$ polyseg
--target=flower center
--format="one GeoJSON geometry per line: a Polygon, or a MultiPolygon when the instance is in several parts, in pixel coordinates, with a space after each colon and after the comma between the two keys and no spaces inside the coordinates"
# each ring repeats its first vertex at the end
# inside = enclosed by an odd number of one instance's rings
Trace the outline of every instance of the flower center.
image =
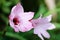
{"type": "Polygon", "coordinates": [[[13,21],[14,24],[17,25],[18,25],[19,21],[18,18],[14,18],[13,21]]]}

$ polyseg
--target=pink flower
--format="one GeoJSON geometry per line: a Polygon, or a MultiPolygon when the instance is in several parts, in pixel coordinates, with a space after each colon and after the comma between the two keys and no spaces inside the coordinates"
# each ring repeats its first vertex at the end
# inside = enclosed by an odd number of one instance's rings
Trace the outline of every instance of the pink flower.
{"type": "Polygon", "coordinates": [[[50,23],[52,16],[53,15],[48,15],[50,16],[44,17],[45,18],[39,17],[38,19],[34,19],[30,21],[33,23],[34,29],[34,34],[36,34],[43,40],[44,40],[42,36],[42,35],[46,38],[50,38],[50,36],[48,32],[47,31],[47,30],[51,30],[55,28],[55,25],[51,23],[50,23]]]}
{"type": "Polygon", "coordinates": [[[33,27],[31,22],[30,21],[33,17],[34,16],[34,12],[24,12],[24,10],[21,4],[19,2],[17,5],[12,8],[11,13],[9,16],[9,21],[10,25],[15,31],[16,32],[20,32],[18,31],[25,32],[31,30],[33,27]]]}

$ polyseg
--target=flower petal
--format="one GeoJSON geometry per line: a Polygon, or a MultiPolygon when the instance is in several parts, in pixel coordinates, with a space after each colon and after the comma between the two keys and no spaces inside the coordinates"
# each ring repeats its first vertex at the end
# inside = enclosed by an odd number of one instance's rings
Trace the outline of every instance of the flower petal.
{"type": "Polygon", "coordinates": [[[38,23],[38,20],[36,19],[32,19],[31,22],[34,28],[38,23]]]}
{"type": "Polygon", "coordinates": [[[44,40],[41,34],[39,33],[38,36],[42,39],[40,40],[44,40]]]}
{"type": "Polygon", "coordinates": [[[52,18],[52,15],[50,15],[46,17],[47,21],[50,22],[52,18]]]}
{"type": "Polygon", "coordinates": [[[24,13],[24,11],[22,5],[19,3],[13,7],[11,11],[11,13],[9,17],[11,19],[12,19],[16,16],[14,15],[19,15],[20,13],[24,13]]]}
{"type": "Polygon", "coordinates": [[[33,19],[30,21],[34,24],[32,25],[42,24],[46,24],[50,22],[51,20],[51,15],[47,16],[49,17],[42,18],[40,17],[37,19],[33,19]]]}
{"type": "Polygon", "coordinates": [[[37,34],[41,31],[36,28],[34,28],[34,34],[37,34]]]}
{"type": "Polygon", "coordinates": [[[20,23],[20,25],[16,27],[22,32],[25,32],[30,30],[34,27],[32,27],[32,23],[31,23],[27,21],[20,23]]]}
{"type": "Polygon", "coordinates": [[[47,23],[47,24],[40,25],[40,24],[35,27],[34,30],[34,34],[36,34],[40,33],[46,38],[50,38],[50,35],[45,31],[49,29],[48,28],[52,26],[51,23],[47,23]]]}
{"type": "Polygon", "coordinates": [[[15,32],[19,32],[18,28],[16,28],[14,24],[10,19],[9,21],[10,25],[14,30],[15,32]]]}
{"type": "Polygon", "coordinates": [[[40,34],[38,35],[42,34],[45,38],[50,38],[50,34],[49,36],[48,32],[46,32],[46,30],[41,26],[39,27],[38,25],[34,30],[34,34],[40,34]]]}
{"type": "Polygon", "coordinates": [[[39,24],[39,21],[41,25],[42,24],[47,23],[51,21],[52,15],[50,15],[48,16],[43,18],[39,18],[35,21],[38,21],[39,24]]]}
{"type": "Polygon", "coordinates": [[[11,19],[12,21],[15,16],[14,12],[12,11],[14,10],[16,6],[14,6],[11,11],[11,15],[10,13],[9,17],[10,21],[11,19]]]}
{"type": "Polygon", "coordinates": [[[34,28],[34,34],[36,34],[43,40],[44,40],[40,32],[41,29],[37,27],[38,28],[34,28]]]}
{"type": "Polygon", "coordinates": [[[14,28],[14,24],[11,19],[10,21],[9,19],[9,23],[12,28],[14,28]]]}
{"type": "Polygon", "coordinates": [[[49,39],[50,37],[49,33],[45,30],[41,30],[40,32],[44,37],[49,39]]]}
{"type": "Polygon", "coordinates": [[[43,24],[40,26],[46,30],[50,30],[55,29],[55,25],[51,23],[46,23],[48,24],[43,24]]]}
{"type": "Polygon", "coordinates": [[[24,20],[31,20],[33,17],[34,16],[34,12],[26,12],[23,14],[21,14],[21,18],[24,20]]]}
{"type": "Polygon", "coordinates": [[[19,29],[15,27],[14,30],[15,32],[19,32],[19,29]]]}
{"type": "Polygon", "coordinates": [[[15,8],[17,7],[15,6],[14,6],[11,11],[11,13],[14,13],[15,8]]]}
{"type": "Polygon", "coordinates": [[[50,22],[52,18],[52,15],[50,15],[41,19],[44,21],[49,22],[50,22]]]}
{"type": "Polygon", "coordinates": [[[24,13],[24,11],[22,6],[19,2],[17,5],[13,7],[11,13],[13,13],[17,15],[18,14],[19,16],[19,13],[24,13]]]}
{"type": "Polygon", "coordinates": [[[31,30],[33,28],[32,25],[32,23],[28,20],[31,20],[33,18],[34,14],[33,12],[26,12],[25,14],[22,6],[19,2],[17,5],[13,7],[10,15],[9,18],[10,21],[9,21],[12,28],[17,32],[22,31],[23,32],[31,30]],[[13,23],[13,18],[18,18],[19,23],[16,25],[13,23]],[[19,15],[19,13],[20,13],[20,14],[19,15]]]}
{"type": "Polygon", "coordinates": [[[51,30],[55,28],[55,25],[51,23],[48,23],[44,24],[39,24],[38,23],[37,28],[43,28],[45,30],[51,30]]]}
{"type": "Polygon", "coordinates": [[[56,28],[54,24],[50,23],[50,27],[49,25],[48,30],[51,30],[56,28]]]}

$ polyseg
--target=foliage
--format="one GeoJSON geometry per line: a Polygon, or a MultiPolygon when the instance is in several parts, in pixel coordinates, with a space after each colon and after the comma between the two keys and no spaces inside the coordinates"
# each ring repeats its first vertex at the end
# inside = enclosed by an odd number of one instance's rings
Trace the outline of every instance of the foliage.
{"type": "MultiPolygon", "coordinates": [[[[12,7],[18,3],[20,1],[18,0],[0,0],[0,40],[40,40],[40,38],[36,35],[33,34],[33,29],[30,31],[24,33],[22,32],[17,33],[15,32],[14,31],[10,26],[8,22],[8,17],[10,13],[12,7]]],[[[56,0],[56,6],[57,8],[53,10],[49,11],[48,10],[44,2],[40,4],[39,3],[39,7],[37,11],[35,11],[35,15],[34,18],[38,18],[40,14],[43,14],[45,16],[49,15],[52,11],[56,11],[58,15],[57,17],[57,21],[56,22],[52,22],[55,24],[56,28],[56,29],[48,31],[50,33],[51,37],[50,39],[46,39],[45,37],[45,40],[60,40],[59,36],[60,38],[60,0],[56,0]]],[[[25,0],[21,0],[23,1],[25,0]]],[[[41,1],[42,1],[43,0],[41,0],[41,1]]],[[[38,2],[37,1],[37,3],[38,3],[38,2]]],[[[32,10],[33,10],[33,9],[32,8],[32,10]]],[[[35,9],[34,8],[34,10],[35,10],[35,9]]]]}

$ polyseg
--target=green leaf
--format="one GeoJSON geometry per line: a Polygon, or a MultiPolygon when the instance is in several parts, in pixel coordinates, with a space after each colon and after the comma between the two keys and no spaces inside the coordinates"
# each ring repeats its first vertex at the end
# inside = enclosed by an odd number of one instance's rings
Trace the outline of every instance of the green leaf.
{"type": "Polygon", "coordinates": [[[8,19],[5,15],[1,14],[1,16],[5,23],[8,24],[8,19]]]}
{"type": "Polygon", "coordinates": [[[51,12],[59,12],[60,10],[60,8],[56,8],[52,10],[51,10],[44,14],[44,17],[49,15],[53,13],[51,12]]]}
{"type": "Polygon", "coordinates": [[[56,27],[56,29],[60,29],[60,23],[54,23],[56,27]]]}
{"type": "Polygon", "coordinates": [[[34,18],[38,18],[40,15],[41,13],[42,15],[47,11],[44,4],[41,4],[37,13],[36,13],[34,18]]]}
{"type": "Polygon", "coordinates": [[[6,31],[6,36],[7,36],[19,39],[20,40],[27,40],[25,38],[15,33],[7,32],[6,31]]]}

